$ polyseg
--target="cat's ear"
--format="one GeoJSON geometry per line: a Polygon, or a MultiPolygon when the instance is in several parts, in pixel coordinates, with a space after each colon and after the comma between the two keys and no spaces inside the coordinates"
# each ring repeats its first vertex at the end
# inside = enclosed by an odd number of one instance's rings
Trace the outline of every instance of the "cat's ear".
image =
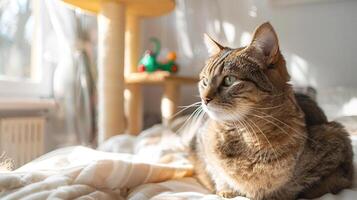
{"type": "Polygon", "coordinates": [[[256,28],[250,46],[252,46],[262,51],[265,57],[265,60],[267,65],[274,64],[275,61],[279,52],[279,47],[277,35],[274,30],[273,26],[268,22],[266,22],[256,28]]]}
{"type": "Polygon", "coordinates": [[[204,35],[204,41],[207,48],[210,56],[212,56],[218,54],[224,47],[210,37],[209,35],[205,34],[204,35]]]}

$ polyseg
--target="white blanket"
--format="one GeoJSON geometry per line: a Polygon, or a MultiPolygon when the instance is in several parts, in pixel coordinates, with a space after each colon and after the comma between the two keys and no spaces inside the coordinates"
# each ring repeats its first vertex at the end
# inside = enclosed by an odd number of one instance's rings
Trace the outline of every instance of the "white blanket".
{"type": "MultiPolygon", "coordinates": [[[[99,148],[102,150],[111,151],[116,153],[103,152],[82,147],[75,147],[60,149],[47,154],[12,172],[0,172],[0,199],[8,200],[29,199],[109,199],[130,199],[134,200],[157,199],[173,200],[182,199],[222,199],[218,196],[211,194],[192,177],[192,167],[186,158],[186,153],[178,136],[160,126],[156,126],[144,132],[138,137],[123,135],[112,138],[103,146],[99,148]]],[[[355,184],[352,189],[346,189],[337,195],[327,194],[319,199],[323,200],[352,200],[357,199],[357,188],[355,184]]],[[[246,199],[242,197],[236,197],[235,200],[246,199]]],[[[356,144],[353,150],[357,149],[356,144]]]]}

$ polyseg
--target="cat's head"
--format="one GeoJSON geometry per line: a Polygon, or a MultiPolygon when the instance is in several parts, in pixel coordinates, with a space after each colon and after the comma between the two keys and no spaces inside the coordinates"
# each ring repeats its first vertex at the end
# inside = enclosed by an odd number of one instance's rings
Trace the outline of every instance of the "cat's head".
{"type": "Polygon", "coordinates": [[[276,96],[283,92],[290,78],[286,68],[284,59],[280,52],[276,33],[270,23],[265,23],[258,27],[255,31],[251,42],[248,46],[234,49],[228,47],[224,47],[206,35],[205,41],[211,56],[200,74],[199,90],[203,108],[212,119],[227,121],[236,120],[248,113],[251,108],[264,107],[264,102],[270,101],[276,96]]]}

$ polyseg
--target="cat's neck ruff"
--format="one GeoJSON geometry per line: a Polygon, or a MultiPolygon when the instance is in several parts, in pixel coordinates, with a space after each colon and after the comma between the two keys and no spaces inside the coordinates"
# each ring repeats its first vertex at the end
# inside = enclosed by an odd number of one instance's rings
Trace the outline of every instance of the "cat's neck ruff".
{"type": "Polygon", "coordinates": [[[258,146],[269,148],[276,143],[282,146],[281,143],[285,141],[287,144],[300,143],[306,139],[306,130],[304,118],[304,115],[300,108],[296,106],[295,99],[287,96],[279,100],[280,104],[274,107],[270,105],[271,109],[270,109],[266,106],[261,109],[252,109],[244,116],[240,119],[235,121],[219,121],[211,119],[214,124],[215,129],[220,131],[216,132],[223,143],[227,138],[231,138],[232,135],[239,137],[249,145],[258,146]]]}

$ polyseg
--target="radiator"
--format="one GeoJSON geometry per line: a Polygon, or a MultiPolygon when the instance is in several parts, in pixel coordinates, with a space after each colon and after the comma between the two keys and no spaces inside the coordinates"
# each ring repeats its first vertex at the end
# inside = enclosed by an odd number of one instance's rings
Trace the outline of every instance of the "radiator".
{"type": "Polygon", "coordinates": [[[44,141],[45,125],[45,121],[44,117],[15,117],[11,118],[0,118],[0,154],[5,153],[6,157],[12,160],[15,168],[17,168],[39,156],[44,153],[44,141]]]}

